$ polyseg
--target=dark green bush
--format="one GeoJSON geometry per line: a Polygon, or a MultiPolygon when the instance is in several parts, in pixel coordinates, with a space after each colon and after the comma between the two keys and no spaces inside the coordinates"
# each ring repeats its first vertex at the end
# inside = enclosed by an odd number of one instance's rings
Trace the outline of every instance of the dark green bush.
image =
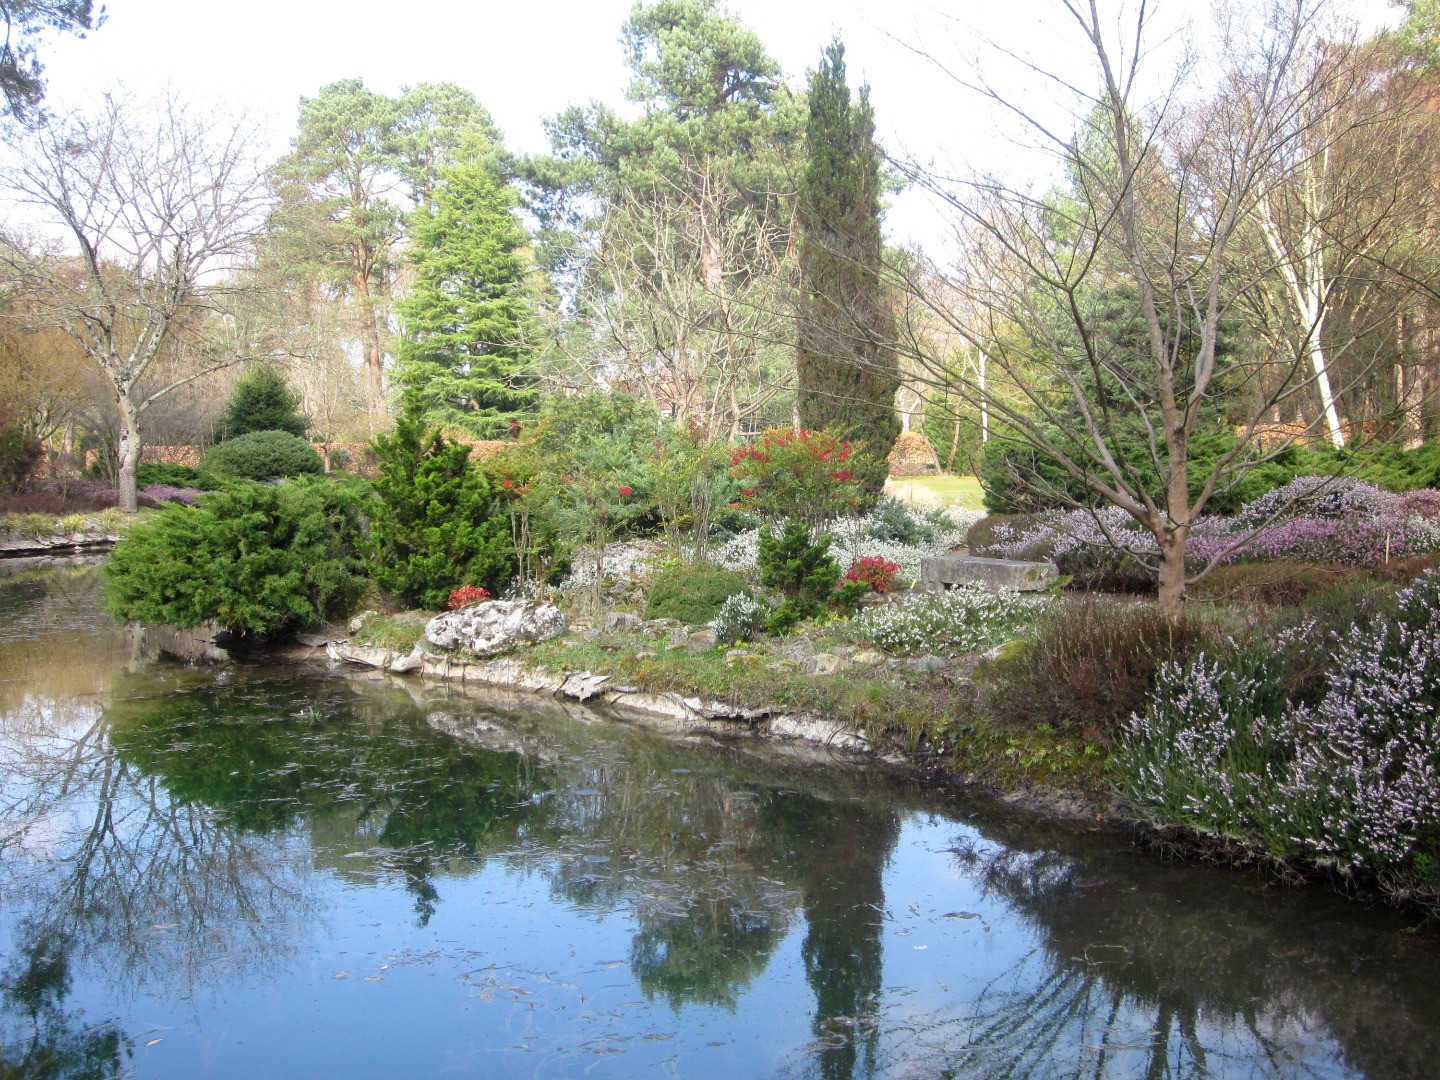
{"type": "Polygon", "coordinates": [[[291,390],[281,372],[270,364],[260,364],[235,383],[221,429],[221,440],[231,440],[250,433],[266,431],[283,431],[303,438],[309,425],[300,410],[300,397],[291,390]]]}
{"type": "Polygon", "coordinates": [[[727,599],[734,595],[748,592],[746,579],[742,574],[705,563],[695,563],[675,566],[662,571],[653,582],[645,615],[646,619],[671,618],[695,625],[707,623],[714,618],[727,599]]]}
{"type": "Polygon", "coordinates": [[[1038,717],[1053,724],[1079,726],[1090,737],[1108,743],[1132,713],[1145,709],[1162,663],[1181,660],[1216,645],[1223,637],[1216,623],[1189,612],[1169,618],[1153,604],[1086,595],[1058,603],[1038,623],[1034,647],[1020,650],[992,673],[987,700],[996,716],[1017,724],[1033,725],[1038,717]]]}
{"type": "Polygon", "coordinates": [[[380,461],[380,474],[373,486],[379,501],[373,521],[368,563],[375,582],[407,603],[439,611],[452,591],[466,584],[484,587],[498,596],[515,573],[516,564],[507,509],[486,473],[469,461],[470,447],[447,442],[439,432],[427,430],[417,406],[411,406],[391,436],[377,437],[372,445],[380,461]]]}
{"type": "Polygon", "coordinates": [[[790,521],[780,536],[772,536],[767,529],[760,532],[757,563],[763,585],[780,590],[784,598],[767,627],[774,633],[780,633],[797,623],[816,614],[830,597],[842,576],[839,566],[829,553],[831,538],[825,534],[812,542],[810,529],[800,522],[790,521]]]}
{"type": "Polygon", "coordinates": [[[137,488],[144,488],[158,484],[209,491],[223,490],[227,482],[220,477],[194,467],[171,463],[141,464],[137,470],[137,488]]]}
{"type": "Polygon", "coordinates": [[[238,483],[231,490],[206,496],[198,508],[170,503],[151,521],[135,525],[117,545],[105,570],[107,602],[116,618],[188,628],[212,618],[229,631],[242,635],[272,634],[292,626],[345,615],[366,586],[357,550],[364,508],[351,491],[324,482],[300,480],[273,487],[238,483]]]}
{"type": "Polygon", "coordinates": [[[260,481],[319,474],[323,473],[323,463],[319,455],[310,444],[298,436],[285,431],[256,431],[227,440],[210,449],[202,461],[201,470],[223,477],[260,481]]]}

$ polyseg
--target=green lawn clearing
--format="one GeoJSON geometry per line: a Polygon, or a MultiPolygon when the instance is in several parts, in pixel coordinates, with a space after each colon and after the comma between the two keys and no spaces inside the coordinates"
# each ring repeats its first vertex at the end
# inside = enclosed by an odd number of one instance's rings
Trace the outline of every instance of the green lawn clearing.
{"type": "Polygon", "coordinates": [[[941,474],[931,476],[891,477],[886,480],[885,492],[896,498],[920,506],[942,506],[957,505],[963,508],[979,510],[983,508],[982,500],[983,494],[978,478],[974,476],[941,474]]]}

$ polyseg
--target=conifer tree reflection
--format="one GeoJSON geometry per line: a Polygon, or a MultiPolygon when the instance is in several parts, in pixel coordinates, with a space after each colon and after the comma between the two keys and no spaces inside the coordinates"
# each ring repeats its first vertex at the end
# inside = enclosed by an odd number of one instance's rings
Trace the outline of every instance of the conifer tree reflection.
{"type": "Polygon", "coordinates": [[[808,930],[801,950],[807,977],[815,997],[814,1030],[820,1073],[827,1080],[844,1080],[876,1074],[879,1033],[877,1021],[883,982],[882,928],[885,905],[883,872],[901,830],[898,814],[887,806],[856,801],[830,802],[794,791],[778,790],[767,794],[760,811],[767,832],[772,834],[776,864],[791,868],[785,880],[799,889],[808,930]]]}

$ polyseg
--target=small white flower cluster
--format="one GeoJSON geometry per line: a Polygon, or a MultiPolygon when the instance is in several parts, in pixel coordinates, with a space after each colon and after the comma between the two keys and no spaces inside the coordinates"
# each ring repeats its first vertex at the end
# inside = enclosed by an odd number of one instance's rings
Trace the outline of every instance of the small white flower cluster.
{"type": "Polygon", "coordinates": [[[770,610],[764,603],[745,593],[738,593],[731,596],[724,602],[712,623],[718,642],[724,644],[755,640],[763,631],[765,622],[770,610]]]}
{"type": "Polygon", "coordinates": [[[853,638],[868,641],[885,652],[901,655],[932,653],[954,655],[987,647],[1014,637],[1018,631],[1030,624],[1049,602],[1047,597],[1028,596],[1011,589],[989,590],[981,585],[963,585],[942,593],[915,595],[901,602],[870,609],[858,615],[850,627],[853,638]]]}

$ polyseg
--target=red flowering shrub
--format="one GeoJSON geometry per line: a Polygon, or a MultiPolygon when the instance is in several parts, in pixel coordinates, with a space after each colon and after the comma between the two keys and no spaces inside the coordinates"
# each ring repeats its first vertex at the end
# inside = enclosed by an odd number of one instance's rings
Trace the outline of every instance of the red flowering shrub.
{"type": "Polygon", "coordinates": [[[477,603],[491,599],[490,591],[482,587],[470,585],[465,585],[449,593],[447,608],[455,610],[477,603]]]}
{"type": "Polygon", "coordinates": [[[826,520],[859,511],[865,496],[864,488],[846,465],[853,453],[851,444],[829,429],[796,431],[778,428],[764,431],[757,441],[736,449],[731,455],[730,470],[749,506],[768,518],[793,518],[813,528],[826,520]]]}
{"type": "Polygon", "coordinates": [[[844,581],[867,584],[877,593],[883,594],[891,591],[894,587],[901,568],[900,564],[886,559],[881,556],[867,556],[854,563],[844,575],[844,581]]]}

